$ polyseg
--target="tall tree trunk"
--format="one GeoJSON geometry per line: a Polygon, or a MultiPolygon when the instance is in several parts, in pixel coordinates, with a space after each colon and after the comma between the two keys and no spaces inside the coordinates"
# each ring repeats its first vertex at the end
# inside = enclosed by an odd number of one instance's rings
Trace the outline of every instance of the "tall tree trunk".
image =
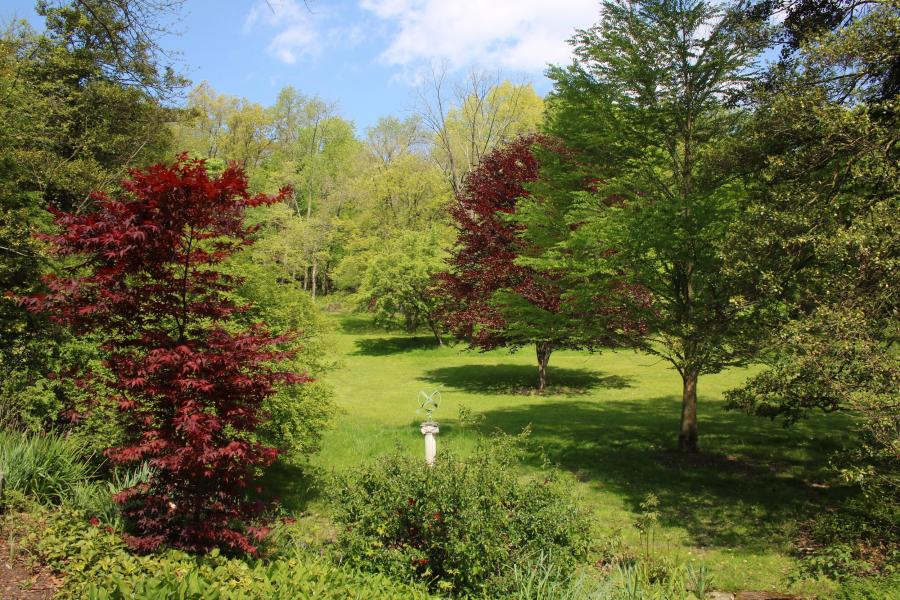
{"type": "Polygon", "coordinates": [[[694,453],[699,452],[698,439],[697,406],[697,389],[698,373],[694,370],[686,370],[683,375],[683,397],[682,402],[681,425],[679,437],[679,450],[683,452],[689,452],[694,453]]]}
{"type": "Polygon", "coordinates": [[[538,363],[539,375],[539,382],[538,391],[543,392],[547,383],[547,366],[553,349],[551,344],[547,342],[538,342],[536,345],[536,354],[538,363]]]}
{"type": "Polygon", "coordinates": [[[434,335],[437,342],[438,346],[443,346],[444,344],[440,330],[434,320],[430,318],[427,319],[428,324],[434,335]]]}
{"type": "Polygon", "coordinates": [[[317,262],[318,261],[314,260],[312,266],[311,279],[311,283],[312,299],[315,300],[317,292],[317,262]]]}

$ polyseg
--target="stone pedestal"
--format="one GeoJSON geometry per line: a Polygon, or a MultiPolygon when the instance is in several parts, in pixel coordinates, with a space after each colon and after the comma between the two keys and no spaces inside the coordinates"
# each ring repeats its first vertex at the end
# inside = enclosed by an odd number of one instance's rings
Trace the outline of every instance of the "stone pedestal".
{"type": "Polygon", "coordinates": [[[438,423],[434,422],[423,422],[420,429],[425,439],[425,461],[428,466],[433,466],[436,454],[436,444],[435,435],[439,433],[438,423]]]}

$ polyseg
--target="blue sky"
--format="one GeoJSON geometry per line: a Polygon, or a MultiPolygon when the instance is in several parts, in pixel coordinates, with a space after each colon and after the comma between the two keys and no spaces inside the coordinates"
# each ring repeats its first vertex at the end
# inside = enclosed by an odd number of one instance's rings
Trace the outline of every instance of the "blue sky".
{"type": "MultiPolygon", "coordinates": [[[[360,131],[375,123],[380,115],[406,115],[413,106],[413,86],[422,69],[433,63],[444,63],[460,74],[473,67],[500,70],[511,77],[531,79],[541,95],[550,89],[543,72],[548,63],[566,63],[570,56],[566,40],[577,28],[590,26],[599,15],[599,0],[308,0],[308,9],[302,0],[186,0],[185,13],[172,27],[181,34],[165,41],[165,46],[179,52],[185,73],[195,82],[208,81],[216,91],[245,97],[264,104],[272,104],[280,88],[290,84],[302,92],[335,102],[341,115],[355,122],[360,131]]],[[[0,13],[4,19],[14,15],[34,21],[33,0],[5,0],[0,13]]]]}

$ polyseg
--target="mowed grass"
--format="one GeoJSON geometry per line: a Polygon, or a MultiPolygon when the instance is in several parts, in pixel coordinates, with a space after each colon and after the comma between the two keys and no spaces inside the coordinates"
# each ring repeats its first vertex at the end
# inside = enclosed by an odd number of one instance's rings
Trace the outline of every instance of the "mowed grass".
{"type": "MultiPolygon", "coordinates": [[[[829,456],[843,444],[848,423],[842,417],[824,416],[809,419],[789,429],[770,421],[723,410],[722,392],[741,383],[750,372],[742,369],[700,378],[699,389],[700,456],[684,456],[676,451],[681,384],[678,374],[654,357],[629,351],[609,351],[598,354],[557,350],[550,360],[550,389],[542,395],[532,393],[536,378],[534,350],[473,352],[461,345],[439,348],[431,337],[391,334],[375,328],[365,316],[338,316],[333,348],[342,358],[341,367],[323,377],[334,386],[340,411],[314,463],[326,471],[340,471],[397,449],[415,455],[424,452],[418,424],[425,416],[417,413],[419,391],[442,390],[442,401],[434,416],[441,424],[437,451],[451,447],[464,454],[479,437],[498,429],[513,434],[530,425],[535,449],[526,468],[538,467],[543,455],[576,479],[582,503],[591,509],[598,536],[621,534],[626,542],[637,545],[638,533],[633,525],[641,503],[650,492],[660,498],[659,552],[708,565],[714,573],[716,589],[792,591],[813,594],[825,590],[826,582],[790,580],[795,564],[790,551],[801,522],[841,500],[843,490],[834,485],[827,470],[829,456]],[[457,416],[464,405],[484,420],[478,428],[462,427],[457,416]]],[[[315,501],[309,507],[314,513],[320,505],[315,501]]]]}

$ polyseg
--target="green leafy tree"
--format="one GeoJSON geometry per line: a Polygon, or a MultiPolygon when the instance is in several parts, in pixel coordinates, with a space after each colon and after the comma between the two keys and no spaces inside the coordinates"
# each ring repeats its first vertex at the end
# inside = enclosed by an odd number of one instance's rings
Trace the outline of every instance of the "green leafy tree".
{"type": "Polygon", "coordinates": [[[187,100],[188,118],[174,125],[176,147],[200,158],[211,159],[218,159],[226,156],[222,147],[228,122],[232,115],[236,111],[240,100],[236,97],[218,93],[204,80],[188,93],[187,100]]]}
{"type": "Polygon", "coordinates": [[[406,331],[412,332],[426,324],[432,332],[438,345],[443,345],[441,330],[434,313],[438,300],[432,290],[434,275],[444,269],[449,239],[449,229],[436,227],[423,231],[406,231],[388,240],[366,256],[367,267],[356,295],[361,308],[374,312],[376,321],[388,326],[400,323],[406,331]]]}
{"type": "Polygon", "coordinates": [[[242,98],[218,93],[206,82],[202,82],[188,94],[187,110],[189,116],[174,125],[175,144],[179,149],[188,151],[196,157],[221,161],[223,166],[229,161],[237,162],[250,173],[255,173],[258,166],[273,151],[276,140],[276,127],[274,110],[242,98]]]}
{"type": "Polygon", "coordinates": [[[427,137],[415,116],[402,121],[392,117],[383,118],[367,132],[360,170],[351,182],[355,190],[348,203],[346,241],[340,262],[333,274],[337,288],[355,292],[361,287],[371,254],[378,252],[385,240],[407,231],[426,232],[449,221],[448,209],[452,201],[451,188],[440,168],[428,157],[427,137]]]}
{"type": "MultiPolygon", "coordinates": [[[[170,135],[164,123],[179,115],[168,103],[184,85],[157,43],[165,29],[164,20],[178,2],[84,0],[77,2],[39,2],[36,9],[45,21],[45,31],[38,33],[21,23],[13,23],[0,34],[0,197],[0,282],[5,292],[21,295],[36,291],[39,273],[54,267],[29,234],[48,230],[48,207],[81,212],[93,210],[89,190],[109,191],[129,168],[156,161],[169,151],[170,135]]],[[[3,399],[23,422],[35,428],[55,425],[64,409],[71,416],[84,417],[81,410],[74,410],[72,390],[61,380],[48,380],[45,373],[88,360],[91,353],[88,339],[73,340],[41,318],[30,316],[6,298],[0,298],[0,376],[3,399]]]]}
{"type": "Polygon", "coordinates": [[[900,304],[900,238],[897,219],[900,188],[897,79],[900,24],[897,1],[873,4],[857,17],[800,44],[793,68],[777,72],[776,87],[759,92],[757,113],[749,130],[746,162],[761,162],[763,167],[741,206],[742,217],[727,247],[732,278],[746,282],[745,301],[756,303],[775,300],[781,304],[781,325],[773,329],[760,360],[768,367],[741,387],[726,394],[732,407],[792,423],[814,411],[843,412],[854,415],[859,426],[858,445],[838,458],[847,480],[861,484],[870,498],[884,506],[900,506],[900,407],[897,402],[900,373],[897,345],[900,334],[897,309],[900,304]]]}
{"type": "MultiPolygon", "coordinates": [[[[241,279],[241,283],[235,291],[236,304],[251,306],[241,317],[247,326],[263,321],[278,336],[295,330],[303,333],[303,342],[291,360],[291,368],[318,377],[335,367],[335,357],[329,349],[328,336],[331,330],[308,293],[304,293],[301,276],[306,264],[303,248],[294,244],[305,222],[297,219],[290,208],[283,204],[254,208],[248,215],[248,221],[260,227],[255,244],[230,258],[225,271],[241,279]]],[[[264,401],[262,408],[270,417],[259,429],[263,439],[281,450],[280,460],[301,463],[320,448],[321,437],[334,415],[333,388],[321,379],[313,379],[304,385],[281,389],[264,401]]]]}
{"type": "Polygon", "coordinates": [[[350,209],[359,187],[355,175],[361,170],[360,159],[362,147],[355,135],[352,123],[334,114],[333,108],[318,98],[307,98],[286,87],[273,110],[276,116],[275,127],[277,134],[273,152],[252,181],[261,189],[273,189],[286,184],[293,186],[295,193],[291,205],[297,218],[302,218],[304,223],[301,240],[307,263],[301,280],[314,299],[320,292],[328,292],[332,288],[331,274],[342,257],[340,249],[346,229],[343,215],[350,209]]]}
{"type": "Polygon", "coordinates": [[[470,71],[462,81],[451,81],[446,67],[432,69],[430,76],[418,91],[419,100],[418,115],[424,127],[431,135],[431,155],[436,164],[440,166],[455,195],[461,192],[466,174],[494,149],[519,137],[537,132],[543,113],[543,102],[531,84],[501,80],[497,74],[476,70],[470,71]]]}
{"type": "Polygon", "coordinates": [[[395,117],[381,117],[375,126],[369,128],[366,133],[366,145],[369,152],[384,165],[389,165],[395,158],[414,153],[417,148],[424,148],[428,137],[422,126],[421,118],[417,116],[412,116],[402,121],[395,117]]]}
{"type": "Polygon", "coordinates": [[[65,45],[69,53],[90,61],[99,77],[120,87],[136,88],[164,104],[177,98],[187,81],[179,72],[171,53],[160,42],[173,31],[171,27],[180,16],[185,0],[36,0],[36,12],[45,19],[48,39],[55,45],[65,45]]]}
{"type": "Polygon", "coordinates": [[[364,180],[368,183],[361,205],[364,227],[386,236],[392,229],[425,229],[437,222],[446,221],[447,209],[452,197],[450,188],[440,168],[428,159],[427,135],[418,117],[412,116],[403,121],[392,117],[381,118],[375,127],[368,129],[365,146],[366,152],[371,160],[364,180]]]}
{"type": "MultiPolygon", "coordinates": [[[[529,264],[566,273],[570,301],[586,307],[594,298],[607,297],[616,280],[626,279],[633,292],[618,296],[634,321],[642,324],[642,348],[665,359],[681,374],[683,382],[679,447],[686,451],[698,451],[697,386],[699,375],[743,363],[751,356],[759,309],[735,301],[734,283],[724,276],[721,252],[742,188],[733,171],[719,156],[740,130],[745,113],[730,107],[727,100],[742,89],[757,52],[742,15],[731,8],[695,0],[616,0],[603,3],[602,20],[590,29],[578,31],[573,39],[576,61],[567,68],[551,68],[550,75],[556,85],[549,101],[548,130],[578,154],[578,163],[570,178],[583,173],[593,191],[572,191],[571,180],[541,206],[522,207],[528,229],[525,236],[541,246],[541,252],[529,264]]],[[[564,177],[566,168],[548,175],[548,180],[564,177]]]]}

